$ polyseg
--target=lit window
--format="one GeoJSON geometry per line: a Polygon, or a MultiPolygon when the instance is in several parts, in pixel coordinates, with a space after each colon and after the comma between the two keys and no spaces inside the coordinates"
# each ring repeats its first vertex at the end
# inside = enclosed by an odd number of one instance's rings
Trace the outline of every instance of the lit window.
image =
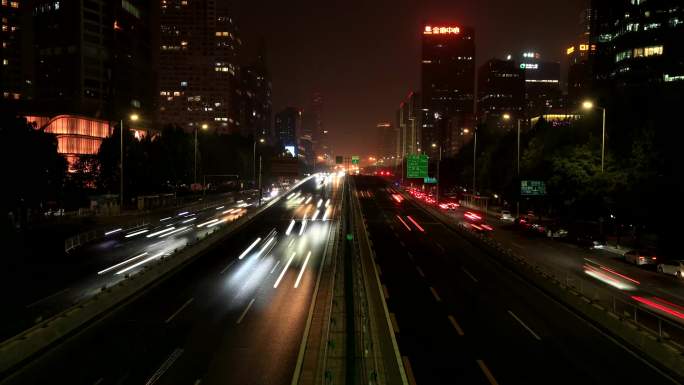
{"type": "Polygon", "coordinates": [[[8,59],[3,59],[3,65],[7,66],[9,63],[8,59]]]}
{"type": "Polygon", "coordinates": [[[13,2],[10,2],[10,6],[13,8],[19,8],[19,2],[15,1],[11,1],[13,2]]]}
{"type": "Polygon", "coordinates": [[[659,56],[663,54],[663,46],[652,46],[650,47],[645,47],[644,50],[644,55],[645,57],[654,56],[659,56]]]}
{"type": "Polygon", "coordinates": [[[186,81],[181,81],[180,83],[181,87],[186,87],[188,86],[188,82],[186,81]]]}

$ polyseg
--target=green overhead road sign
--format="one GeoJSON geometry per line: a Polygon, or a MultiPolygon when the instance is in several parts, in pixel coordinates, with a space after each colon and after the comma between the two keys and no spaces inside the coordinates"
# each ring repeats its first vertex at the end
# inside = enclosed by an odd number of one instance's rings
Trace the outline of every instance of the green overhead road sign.
{"type": "Polygon", "coordinates": [[[355,165],[359,165],[360,161],[360,156],[352,156],[351,159],[351,163],[355,165]]]}
{"type": "Polygon", "coordinates": [[[526,196],[541,196],[546,195],[546,189],[545,182],[543,181],[521,180],[521,195],[526,196]]]}
{"type": "Polygon", "coordinates": [[[407,178],[428,178],[428,168],[429,158],[427,155],[417,154],[412,154],[407,156],[407,178]]]}
{"type": "Polygon", "coordinates": [[[344,162],[344,157],[342,156],[336,156],[336,164],[343,164],[344,162]]]}
{"type": "Polygon", "coordinates": [[[424,184],[437,184],[437,179],[433,177],[425,177],[424,179],[423,177],[424,184]]]}

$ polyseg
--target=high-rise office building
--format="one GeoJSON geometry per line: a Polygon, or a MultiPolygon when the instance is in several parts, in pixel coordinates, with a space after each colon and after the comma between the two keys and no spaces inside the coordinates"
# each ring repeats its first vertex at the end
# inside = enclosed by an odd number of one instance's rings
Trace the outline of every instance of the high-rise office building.
{"type": "Polygon", "coordinates": [[[290,153],[291,156],[297,156],[300,154],[299,149],[299,137],[302,131],[302,110],[294,107],[287,107],[275,115],[275,133],[277,142],[280,144],[285,151],[290,153]]]}
{"type": "Polygon", "coordinates": [[[398,136],[394,126],[389,122],[381,122],[376,125],[377,144],[376,145],[377,150],[376,155],[379,164],[387,166],[393,166],[396,158],[396,151],[397,143],[396,143],[398,136]]]}
{"type": "Polygon", "coordinates": [[[155,81],[156,49],[152,48],[156,30],[157,6],[148,2],[123,0],[119,2],[98,0],[78,1],[57,1],[35,0],[32,8],[33,40],[35,63],[35,98],[34,113],[51,116],[67,113],[115,121],[125,118],[134,112],[140,115],[142,124],[153,123],[156,108],[155,81]]]}
{"type": "Polygon", "coordinates": [[[524,71],[525,77],[526,111],[528,117],[538,116],[549,112],[554,109],[563,107],[562,102],[563,102],[560,82],[561,76],[560,62],[543,60],[540,53],[531,51],[526,51],[521,54],[519,60],[519,67],[524,71]]]}
{"type": "Polygon", "coordinates": [[[310,116],[312,134],[312,138],[314,143],[314,150],[317,156],[322,156],[325,162],[330,162],[332,157],[329,141],[329,134],[324,124],[323,116],[324,104],[324,100],[322,94],[318,93],[315,93],[311,101],[310,116]]]}
{"type": "Polygon", "coordinates": [[[239,100],[244,92],[240,87],[238,55],[242,42],[238,35],[238,29],[226,6],[214,0],[162,0],[161,5],[160,67],[159,76],[160,122],[165,125],[171,124],[192,130],[196,126],[206,124],[212,129],[224,133],[242,132],[241,107],[239,100]]]}
{"type": "Polygon", "coordinates": [[[243,116],[242,120],[242,134],[246,136],[251,135],[255,137],[263,138],[270,142],[274,140],[271,128],[272,112],[272,86],[270,75],[261,56],[258,61],[251,65],[242,67],[241,72],[242,86],[242,99],[241,97],[243,116]]]}
{"type": "Polygon", "coordinates": [[[592,5],[592,20],[591,43],[597,45],[597,49],[594,70],[596,79],[600,86],[609,85],[620,88],[633,88],[661,86],[665,89],[684,84],[684,17],[684,6],[680,0],[639,1],[635,0],[593,0],[592,5]]]}
{"type": "Polygon", "coordinates": [[[513,119],[505,122],[502,118],[505,113],[517,118],[523,118],[523,114],[525,102],[525,85],[524,70],[513,60],[492,59],[481,65],[478,71],[478,101],[477,106],[478,120],[488,122],[501,127],[509,127],[515,123],[513,119]]]}
{"type": "Polygon", "coordinates": [[[2,93],[2,98],[0,104],[4,105],[15,104],[14,102],[24,98],[24,80],[22,74],[22,42],[21,13],[26,4],[23,0],[3,0],[0,6],[0,15],[1,21],[0,40],[2,45],[0,48],[0,90],[2,93]]]}
{"type": "Polygon", "coordinates": [[[421,130],[420,123],[422,111],[420,107],[420,94],[412,91],[400,105],[397,111],[396,121],[397,133],[398,136],[396,142],[397,147],[396,152],[398,158],[403,159],[408,155],[415,154],[422,152],[421,146],[421,130]]]}
{"type": "Polygon", "coordinates": [[[583,101],[590,96],[593,84],[592,79],[593,75],[592,68],[592,63],[593,57],[596,52],[596,44],[590,42],[590,37],[592,14],[591,8],[583,10],[580,14],[580,23],[581,31],[576,41],[566,49],[567,67],[567,106],[572,110],[578,109],[583,101]]]}
{"type": "Polygon", "coordinates": [[[454,133],[467,126],[472,125],[474,112],[475,90],[475,53],[474,32],[472,28],[445,25],[427,24],[422,31],[422,50],[421,79],[422,111],[421,122],[423,149],[435,156],[437,150],[429,144],[440,143],[446,150],[447,155],[451,154],[453,146],[448,142],[454,137],[454,133]]]}

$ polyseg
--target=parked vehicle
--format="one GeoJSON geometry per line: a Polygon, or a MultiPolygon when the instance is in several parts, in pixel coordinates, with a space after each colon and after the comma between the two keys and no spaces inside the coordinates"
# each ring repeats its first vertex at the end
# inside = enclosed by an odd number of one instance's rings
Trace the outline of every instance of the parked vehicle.
{"type": "Polygon", "coordinates": [[[624,256],[626,262],[635,264],[640,266],[650,264],[656,264],[658,259],[654,253],[648,251],[642,250],[632,250],[625,253],[624,256]]]}
{"type": "Polygon", "coordinates": [[[658,264],[657,269],[660,273],[673,275],[679,278],[684,278],[684,260],[669,260],[671,261],[666,261],[662,263],[658,264]]]}

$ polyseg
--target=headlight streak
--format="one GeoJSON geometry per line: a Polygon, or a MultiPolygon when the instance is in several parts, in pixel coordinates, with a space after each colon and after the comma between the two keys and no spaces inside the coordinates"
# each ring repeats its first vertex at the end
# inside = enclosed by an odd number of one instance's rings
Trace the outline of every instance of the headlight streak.
{"type": "Polygon", "coordinates": [[[176,228],[172,226],[156,232],[146,235],[147,238],[149,238],[166,233],[167,232],[172,231],[176,228]]]}
{"type": "Polygon", "coordinates": [[[195,217],[182,221],[182,223],[188,223],[196,220],[197,218],[198,217],[195,217]]]}
{"type": "Polygon", "coordinates": [[[312,196],[309,196],[305,201],[304,203],[307,204],[312,200],[312,196]]]}
{"type": "Polygon", "coordinates": [[[183,212],[179,213],[178,212],[177,216],[183,216],[189,213],[186,211],[183,212]]]}
{"type": "Polygon", "coordinates": [[[319,208],[321,208],[319,207],[323,204],[323,200],[322,198],[317,202],[317,206],[315,207],[319,208]]]}
{"type": "Polygon", "coordinates": [[[196,226],[199,228],[203,227],[208,225],[219,221],[219,219],[213,219],[206,222],[202,223],[196,226]]]}
{"type": "Polygon", "coordinates": [[[299,236],[301,236],[304,232],[307,222],[307,221],[305,218],[302,222],[302,224],[299,232],[299,236]]]}
{"type": "Polygon", "coordinates": [[[182,231],[188,229],[189,226],[185,226],[180,228],[179,228],[167,233],[160,236],[159,237],[159,238],[163,238],[168,236],[182,231]]]}
{"type": "Polygon", "coordinates": [[[247,249],[243,251],[243,253],[237,258],[240,260],[244,258],[261,240],[261,238],[257,238],[247,249]]]}
{"type": "Polygon", "coordinates": [[[119,228],[112,230],[104,233],[105,236],[108,236],[112,234],[118,233],[118,232],[122,231],[122,228],[119,228]]]}
{"type": "Polygon", "coordinates": [[[146,229],[142,230],[127,234],[126,236],[125,234],[125,238],[129,238],[133,237],[137,235],[143,234],[149,232],[149,229],[146,229]]]}
{"type": "Polygon", "coordinates": [[[302,266],[295,283],[294,288],[298,288],[300,282],[304,272],[307,264],[311,255],[311,251],[309,251],[302,266]]]}
{"type": "Polygon", "coordinates": [[[286,236],[289,236],[295,224],[295,220],[293,218],[292,220],[286,231],[286,236]]]}
{"type": "Polygon", "coordinates": [[[293,260],[296,254],[294,251],[286,264],[283,269],[276,281],[273,287],[276,288],[277,288],[279,284],[286,272],[293,260]]]}
{"type": "MultiPolygon", "coordinates": [[[[271,244],[276,238],[276,236],[274,236],[270,238],[266,243],[258,252],[255,256],[256,259],[258,259],[271,244]]],[[[270,249],[269,250],[270,252],[270,249]]]]}
{"type": "Polygon", "coordinates": [[[127,264],[148,254],[149,253],[145,252],[143,253],[128,259],[124,261],[107,268],[102,270],[96,273],[99,275],[103,274],[107,272],[115,269],[123,265],[127,264]]]}
{"type": "Polygon", "coordinates": [[[326,203],[325,201],[325,207],[328,207],[330,204],[330,199],[327,199],[326,203]]]}
{"type": "Polygon", "coordinates": [[[172,219],[172,217],[168,217],[160,219],[160,222],[162,222],[172,219]]]}
{"type": "Polygon", "coordinates": [[[134,264],[115,273],[117,275],[119,275],[131,270],[148,262],[158,258],[162,256],[166,252],[161,252],[134,264]]]}
{"type": "Polygon", "coordinates": [[[315,221],[320,213],[320,210],[316,210],[316,211],[312,217],[311,220],[314,221],[315,221]]]}
{"type": "Polygon", "coordinates": [[[328,217],[332,210],[333,209],[330,208],[326,209],[324,214],[322,218],[323,221],[325,221],[329,218],[328,217]]]}
{"type": "Polygon", "coordinates": [[[211,228],[213,227],[221,224],[227,222],[227,219],[224,218],[208,225],[207,224],[207,228],[211,228]]]}

